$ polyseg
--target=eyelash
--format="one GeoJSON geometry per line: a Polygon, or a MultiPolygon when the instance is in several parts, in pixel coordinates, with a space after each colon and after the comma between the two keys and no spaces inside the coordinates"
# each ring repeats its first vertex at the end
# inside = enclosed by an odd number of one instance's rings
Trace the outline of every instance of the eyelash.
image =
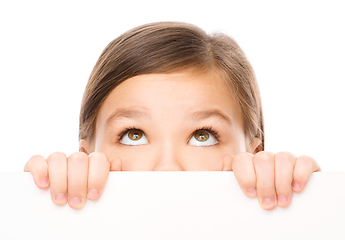
{"type": "Polygon", "coordinates": [[[118,140],[120,141],[123,137],[123,136],[129,132],[129,131],[134,130],[140,130],[140,129],[133,127],[126,127],[124,131],[121,132],[118,136],[118,140]]]}
{"type": "Polygon", "coordinates": [[[205,131],[212,134],[215,138],[217,141],[217,143],[220,137],[219,136],[219,132],[215,130],[212,126],[205,126],[201,128],[197,128],[192,134],[189,138],[190,140],[192,136],[198,131],[205,131]]]}
{"type": "MultiPolygon", "coordinates": [[[[215,138],[218,141],[220,137],[218,131],[217,131],[211,126],[204,126],[206,127],[197,128],[188,139],[189,142],[189,140],[197,131],[201,131],[202,130],[211,133],[215,138]]],[[[121,132],[118,136],[118,141],[120,141],[126,133],[127,134],[129,131],[134,130],[138,130],[143,131],[135,127],[126,127],[124,131],[121,132]]]]}

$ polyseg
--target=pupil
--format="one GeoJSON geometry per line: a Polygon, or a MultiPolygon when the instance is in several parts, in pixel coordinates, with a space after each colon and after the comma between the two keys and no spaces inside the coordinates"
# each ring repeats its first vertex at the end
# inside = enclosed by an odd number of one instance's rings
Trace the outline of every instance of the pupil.
{"type": "Polygon", "coordinates": [[[202,142],[207,140],[209,137],[208,133],[204,131],[200,132],[199,131],[196,135],[196,139],[199,141],[203,141],[202,142]]]}
{"type": "Polygon", "coordinates": [[[137,131],[133,131],[128,134],[130,135],[128,135],[131,140],[138,140],[142,137],[142,133],[137,131]]]}

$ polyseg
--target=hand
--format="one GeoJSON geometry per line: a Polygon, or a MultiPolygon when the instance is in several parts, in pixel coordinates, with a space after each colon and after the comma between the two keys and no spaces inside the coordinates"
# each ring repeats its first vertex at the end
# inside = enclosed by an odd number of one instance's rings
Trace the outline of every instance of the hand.
{"type": "Polygon", "coordinates": [[[69,206],[74,209],[79,209],[83,207],[86,201],[86,197],[91,200],[97,200],[101,195],[103,190],[110,170],[115,171],[121,171],[122,163],[121,159],[117,158],[109,161],[106,155],[100,152],[95,152],[89,155],[82,152],[78,152],[71,154],[68,158],[61,152],[52,153],[47,159],[39,155],[32,156],[25,166],[24,171],[32,173],[36,185],[41,189],[46,189],[50,186],[51,199],[55,205],[63,205],[68,201],[69,206]]]}
{"type": "Polygon", "coordinates": [[[273,209],[277,205],[280,207],[287,207],[291,203],[292,197],[292,191],[299,193],[305,188],[309,177],[313,172],[321,171],[320,167],[314,159],[308,156],[301,156],[297,158],[292,154],[288,152],[282,152],[275,154],[270,152],[262,151],[254,155],[247,153],[241,153],[235,156],[228,154],[223,157],[223,170],[228,171],[233,171],[236,178],[241,188],[245,195],[252,198],[257,197],[260,205],[264,209],[269,210],[273,209]]]}

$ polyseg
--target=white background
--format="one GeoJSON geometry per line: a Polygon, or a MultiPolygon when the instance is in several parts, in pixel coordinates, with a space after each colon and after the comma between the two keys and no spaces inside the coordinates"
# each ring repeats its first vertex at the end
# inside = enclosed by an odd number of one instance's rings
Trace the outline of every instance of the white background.
{"type": "Polygon", "coordinates": [[[345,173],[330,173],[320,172],[312,174],[305,189],[299,194],[294,193],[291,204],[286,208],[277,207],[268,211],[261,208],[256,198],[247,198],[238,185],[233,172],[186,172],[179,171],[170,172],[154,171],[148,172],[118,171],[110,173],[102,195],[97,201],[87,201],[82,210],[74,210],[66,204],[62,206],[54,205],[51,201],[49,190],[40,190],[32,181],[31,173],[0,173],[0,189],[11,196],[0,198],[1,219],[7,219],[1,224],[0,233],[0,239],[11,240],[26,239],[45,240],[78,239],[89,240],[100,239],[105,240],[112,239],[131,240],[135,239],[146,240],[189,240],[193,239],[204,240],[227,240],[231,239],[250,240],[289,240],[293,239],[322,240],[345,240],[344,228],[345,218],[345,192],[338,189],[342,189],[345,178],[345,173]]]}
{"type": "Polygon", "coordinates": [[[251,62],[256,73],[263,100],[266,136],[266,150],[274,152],[289,151],[297,155],[310,155],[317,160],[324,172],[345,172],[345,157],[343,153],[345,144],[345,96],[344,92],[345,88],[345,9],[343,1],[193,1],[38,1],[1,1],[0,6],[0,105],[1,112],[0,125],[0,171],[22,171],[27,160],[34,154],[40,154],[46,157],[52,152],[61,151],[68,155],[78,150],[78,136],[79,112],[82,95],[89,75],[101,52],[109,42],[125,31],[142,24],[157,21],[182,21],[195,24],[208,32],[221,31],[230,35],[239,43],[251,62]]]}

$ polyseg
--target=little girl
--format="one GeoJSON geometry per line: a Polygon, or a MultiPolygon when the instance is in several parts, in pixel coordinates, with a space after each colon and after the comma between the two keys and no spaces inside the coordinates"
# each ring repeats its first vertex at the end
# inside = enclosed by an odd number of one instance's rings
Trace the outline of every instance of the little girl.
{"type": "Polygon", "coordinates": [[[59,206],[67,203],[74,209],[80,209],[85,203],[86,199],[97,200],[101,195],[110,171],[232,171],[245,195],[249,197],[257,197],[261,207],[268,210],[275,208],[275,206],[286,207],[291,203],[292,191],[301,192],[306,185],[309,177],[313,172],[321,170],[315,160],[307,156],[297,157],[288,152],[273,153],[264,151],[264,129],[260,94],[253,69],[240,48],[234,40],[223,34],[208,35],[202,30],[191,24],[172,22],[160,22],[145,25],[135,28],[123,34],[111,42],[101,54],[90,76],[81,105],[79,134],[80,142],[80,152],[73,153],[68,158],[61,152],[52,153],[47,159],[39,155],[32,156],[27,163],[24,171],[31,172],[37,186],[42,189],[50,187],[52,201],[59,206]]]}

